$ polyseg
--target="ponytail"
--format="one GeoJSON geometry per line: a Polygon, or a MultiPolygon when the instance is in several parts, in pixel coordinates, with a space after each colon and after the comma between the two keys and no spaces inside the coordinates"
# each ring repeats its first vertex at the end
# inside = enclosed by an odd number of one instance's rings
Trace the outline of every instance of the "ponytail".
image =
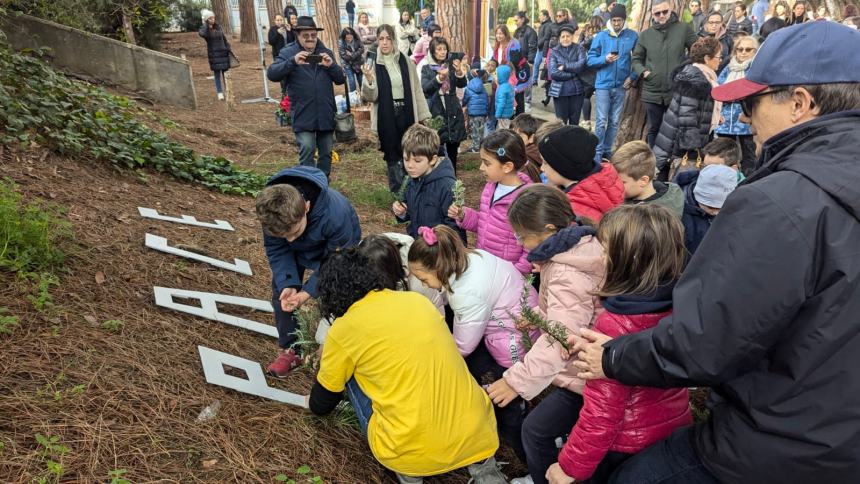
{"type": "Polygon", "coordinates": [[[464,273],[468,267],[468,255],[471,251],[465,247],[457,232],[444,225],[437,225],[431,229],[427,227],[422,227],[418,230],[420,235],[411,245],[408,256],[408,263],[413,264],[418,264],[428,271],[434,272],[446,291],[453,293],[449,285],[449,281],[452,276],[456,279],[464,273]]]}

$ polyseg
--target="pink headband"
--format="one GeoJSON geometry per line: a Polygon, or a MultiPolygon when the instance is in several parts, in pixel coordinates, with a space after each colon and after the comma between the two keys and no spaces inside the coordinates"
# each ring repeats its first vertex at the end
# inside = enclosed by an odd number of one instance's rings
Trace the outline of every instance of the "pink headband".
{"type": "Polygon", "coordinates": [[[437,237],[432,228],[424,226],[418,229],[418,233],[429,246],[435,245],[438,241],[437,237]]]}

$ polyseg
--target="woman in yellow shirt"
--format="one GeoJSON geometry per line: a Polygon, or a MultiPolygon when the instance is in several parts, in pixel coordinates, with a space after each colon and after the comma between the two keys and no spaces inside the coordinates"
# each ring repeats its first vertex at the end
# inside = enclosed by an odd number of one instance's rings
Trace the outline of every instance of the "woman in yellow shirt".
{"type": "Polygon", "coordinates": [[[427,298],[417,293],[385,287],[385,277],[353,248],[334,255],[320,269],[318,299],[322,313],[336,318],[326,338],[316,382],[309,398],[310,411],[320,415],[332,412],[346,390],[376,460],[396,473],[402,483],[422,482],[421,477],[439,474],[467,466],[476,483],[498,484],[506,482],[493,457],[499,445],[492,405],[488,397],[471,376],[440,313],[427,298]]]}

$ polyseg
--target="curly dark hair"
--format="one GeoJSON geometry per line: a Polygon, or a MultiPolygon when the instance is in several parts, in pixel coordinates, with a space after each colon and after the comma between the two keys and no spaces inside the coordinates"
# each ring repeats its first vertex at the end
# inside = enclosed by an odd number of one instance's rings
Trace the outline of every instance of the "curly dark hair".
{"type": "Polygon", "coordinates": [[[369,260],[363,256],[353,247],[336,253],[327,259],[320,268],[318,280],[318,300],[321,313],[324,317],[336,318],[343,316],[352,305],[363,298],[372,291],[385,289],[379,272],[372,267],[369,260]]]}
{"type": "MultiPolygon", "coordinates": [[[[699,39],[689,48],[689,57],[692,62],[703,64],[705,61],[705,56],[714,57],[721,51],[721,46],[720,41],[713,37],[707,36],[699,39]]],[[[729,53],[722,53],[725,55],[729,55],[729,53]]]]}

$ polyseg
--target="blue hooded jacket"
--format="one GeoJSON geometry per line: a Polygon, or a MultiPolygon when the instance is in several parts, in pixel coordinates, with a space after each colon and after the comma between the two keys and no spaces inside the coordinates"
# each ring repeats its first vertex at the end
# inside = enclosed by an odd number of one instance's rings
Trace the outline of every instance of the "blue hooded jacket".
{"type": "Polygon", "coordinates": [[[463,105],[467,107],[467,112],[469,116],[487,116],[489,113],[489,97],[484,86],[483,80],[479,77],[473,77],[468,83],[464,93],[463,101],[463,105]]]}
{"type": "MultiPolygon", "coordinates": [[[[317,131],[332,131],[336,128],[334,118],[336,111],[334,90],[332,84],[343,85],[345,81],[344,70],[335,61],[328,69],[319,64],[298,65],[293,58],[304,48],[297,42],[283,47],[272,65],[268,66],[267,75],[268,79],[274,82],[286,81],[287,89],[291,104],[291,116],[294,133],[317,131]]],[[[324,46],[319,39],[313,54],[328,54],[332,59],[336,58],[335,54],[324,46]]]]}
{"type": "Polygon", "coordinates": [[[696,185],[699,174],[699,170],[690,170],[679,173],[676,178],[676,182],[684,193],[684,209],[682,217],[682,221],[685,231],[685,246],[691,255],[695,252],[705,236],[713,221],[714,217],[710,215],[700,208],[693,192],[696,185]]]}
{"type": "Polygon", "coordinates": [[[496,74],[498,85],[495,95],[495,117],[498,119],[511,119],[514,115],[514,103],[515,95],[514,88],[510,83],[511,68],[507,65],[499,65],[496,70],[496,74]]]}
{"type": "Polygon", "coordinates": [[[632,51],[638,40],[638,34],[630,29],[624,27],[619,35],[613,36],[609,29],[602,30],[594,37],[587,55],[587,65],[598,69],[595,82],[595,89],[607,90],[622,87],[627,77],[635,81],[636,75],[631,71],[632,51]],[[612,63],[606,63],[606,56],[613,52],[618,52],[619,59],[612,63]]]}
{"type": "Polygon", "coordinates": [[[453,202],[453,195],[452,188],[456,180],[452,163],[448,158],[440,156],[438,163],[429,174],[418,178],[409,178],[404,195],[404,202],[407,207],[407,212],[404,218],[398,218],[398,222],[409,222],[407,233],[414,238],[418,237],[418,229],[423,226],[432,227],[443,224],[458,232],[465,244],[466,240],[465,231],[459,227],[454,219],[447,216],[448,209],[453,202]]]}
{"type": "MultiPolygon", "coordinates": [[[[742,112],[741,104],[737,102],[733,103],[726,102],[722,104],[721,115],[724,121],[715,128],[715,133],[725,135],[752,135],[751,125],[739,121],[739,118],[742,112]]],[[[719,73],[718,82],[720,85],[724,84],[731,69],[728,65],[719,73]]],[[[747,66],[747,71],[750,69],[747,66]]]]}
{"type": "Polygon", "coordinates": [[[285,239],[264,233],[264,247],[273,274],[273,285],[278,294],[286,288],[301,288],[313,297],[317,295],[317,273],[321,263],[336,249],[356,245],[361,239],[361,230],[356,212],[347,199],[340,193],[329,187],[325,174],[317,168],[305,166],[297,166],[281,170],[268,181],[267,186],[282,184],[293,184],[297,181],[314,184],[321,190],[307,217],[307,225],[303,234],[291,243],[285,239]],[[315,271],[303,286],[302,278],[305,268],[315,271]]]}

